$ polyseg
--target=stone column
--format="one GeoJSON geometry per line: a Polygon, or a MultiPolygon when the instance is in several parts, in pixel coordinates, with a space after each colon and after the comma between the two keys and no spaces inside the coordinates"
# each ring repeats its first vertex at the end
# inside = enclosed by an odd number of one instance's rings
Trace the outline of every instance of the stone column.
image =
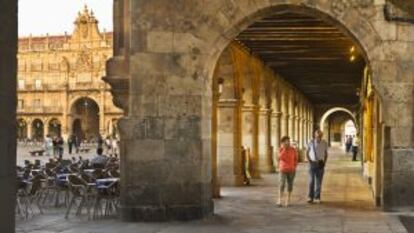
{"type": "Polygon", "coordinates": [[[233,99],[220,100],[218,105],[219,111],[218,109],[217,144],[218,177],[220,185],[227,186],[239,186],[243,185],[243,177],[241,151],[241,136],[242,131],[241,126],[241,104],[239,100],[233,99]]]}
{"type": "Polygon", "coordinates": [[[100,118],[99,116],[99,131],[101,136],[104,136],[106,132],[105,123],[105,94],[104,90],[101,90],[100,92],[99,109],[100,113],[99,111],[100,118]]]}
{"type": "Polygon", "coordinates": [[[301,123],[302,119],[301,121],[301,117],[302,116],[298,115],[296,117],[296,127],[297,125],[296,132],[296,140],[298,144],[298,148],[301,149],[302,149],[302,147],[301,142],[302,144],[301,138],[302,134],[301,136],[301,127],[302,127],[301,123]]]}
{"type": "Polygon", "coordinates": [[[245,106],[242,107],[242,143],[244,147],[250,154],[250,158],[251,174],[252,178],[260,178],[260,172],[258,144],[258,107],[254,105],[245,106]]]}
{"type": "Polygon", "coordinates": [[[303,124],[304,131],[303,144],[304,148],[306,148],[309,138],[308,136],[309,134],[309,121],[306,119],[304,119],[303,124]]]}
{"type": "Polygon", "coordinates": [[[272,132],[275,136],[273,137],[275,138],[273,146],[274,147],[273,162],[275,169],[276,172],[278,168],[278,161],[277,159],[280,146],[281,130],[281,112],[275,112],[273,113],[272,114],[272,132]]]}
{"type": "Polygon", "coordinates": [[[70,108],[68,105],[68,93],[66,87],[65,90],[63,94],[63,102],[62,111],[63,109],[62,117],[61,128],[62,132],[62,136],[66,142],[67,138],[68,139],[70,132],[69,133],[68,120],[68,112],[70,111],[69,108],[70,108]]]}
{"type": "Polygon", "coordinates": [[[29,139],[32,139],[32,122],[33,121],[29,120],[27,122],[27,133],[28,133],[27,135],[29,139]]]}
{"type": "Polygon", "coordinates": [[[3,187],[0,196],[0,233],[15,233],[15,195],[16,179],[15,175],[16,157],[16,112],[17,98],[16,94],[17,66],[17,12],[17,7],[18,1],[12,0],[4,0],[0,2],[0,20],[3,24],[0,28],[0,49],[1,53],[0,66],[0,105],[2,108],[2,112],[0,115],[0,155],[1,159],[0,168],[0,186],[3,187]]]}
{"type": "Polygon", "coordinates": [[[286,93],[282,93],[284,94],[281,94],[281,101],[280,99],[281,105],[281,122],[280,129],[281,137],[286,136],[289,134],[289,105],[286,93]]]}
{"type": "Polygon", "coordinates": [[[288,129],[289,127],[288,135],[290,136],[291,140],[296,140],[295,130],[296,116],[292,115],[290,115],[289,118],[289,125],[288,129]]]}
{"type": "Polygon", "coordinates": [[[271,147],[271,110],[269,109],[261,109],[259,113],[259,127],[258,131],[259,135],[259,157],[260,171],[264,173],[270,173],[275,171],[274,165],[273,162],[271,147]]]}
{"type": "Polygon", "coordinates": [[[289,106],[288,110],[289,112],[288,130],[288,135],[290,136],[291,140],[296,140],[295,129],[295,122],[296,124],[295,117],[295,108],[294,103],[293,96],[290,96],[289,100],[288,98],[289,106]]]}

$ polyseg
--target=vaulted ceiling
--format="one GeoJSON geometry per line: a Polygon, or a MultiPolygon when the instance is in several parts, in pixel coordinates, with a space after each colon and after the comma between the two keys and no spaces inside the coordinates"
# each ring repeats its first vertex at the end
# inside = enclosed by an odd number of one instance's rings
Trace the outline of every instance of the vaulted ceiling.
{"type": "Polygon", "coordinates": [[[309,16],[292,13],[288,13],[270,16],[262,19],[253,24],[235,38],[253,53],[261,57],[266,64],[305,94],[313,103],[338,104],[355,104],[359,102],[355,92],[361,83],[365,61],[358,53],[356,46],[351,39],[334,26],[322,20],[309,16]],[[351,61],[351,55],[355,55],[355,60],[351,61]]]}

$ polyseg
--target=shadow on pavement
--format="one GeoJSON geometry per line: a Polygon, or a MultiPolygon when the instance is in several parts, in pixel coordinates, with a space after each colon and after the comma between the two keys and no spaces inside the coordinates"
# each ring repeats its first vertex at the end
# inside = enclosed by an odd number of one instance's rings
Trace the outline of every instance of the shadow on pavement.
{"type": "Polygon", "coordinates": [[[414,217],[412,216],[399,216],[400,220],[409,233],[414,233],[414,217]]]}

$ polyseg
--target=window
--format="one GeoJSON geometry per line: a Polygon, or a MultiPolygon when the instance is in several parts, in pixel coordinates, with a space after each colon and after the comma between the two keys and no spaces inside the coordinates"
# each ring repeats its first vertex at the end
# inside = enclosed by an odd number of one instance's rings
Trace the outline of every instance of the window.
{"type": "Polygon", "coordinates": [[[18,109],[23,109],[24,107],[24,100],[20,99],[18,101],[18,107],[17,105],[18,109]]]}
{"type": "Polygon", "coordinates": [[[36,81],[35,79],[35,89],[37,90],[42,89],[42,80],[37,79],[36,81]]]}
{"type": "Polygon", "coordinates": [[[19,79],[18,82],[18,89],[21,90],[25,89],[25,80],[23,80],[19,79]]]}
{"type": "Polygon", "coordinates": [[[34,99],[34,101],[33,106],[36,107],[40,107],[41,105],[41,100],[39,99],[34,99]]]}

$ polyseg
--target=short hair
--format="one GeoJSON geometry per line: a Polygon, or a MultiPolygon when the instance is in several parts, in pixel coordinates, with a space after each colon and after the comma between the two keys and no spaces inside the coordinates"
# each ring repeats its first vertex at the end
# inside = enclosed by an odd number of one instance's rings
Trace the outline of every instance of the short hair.
{"type": "Polygon", "coordinates": [[[103,153],[103,149],[102,148],[98,148],[97,150],[97,154],[100,155],[104,154],[103,153]]]}
{"type": "Polygon", "coordinates": [[[290,140],[290,137],[288,136],[283,136],[281,139],[281,141],[282,143],[288,140],[290,140]]]}

